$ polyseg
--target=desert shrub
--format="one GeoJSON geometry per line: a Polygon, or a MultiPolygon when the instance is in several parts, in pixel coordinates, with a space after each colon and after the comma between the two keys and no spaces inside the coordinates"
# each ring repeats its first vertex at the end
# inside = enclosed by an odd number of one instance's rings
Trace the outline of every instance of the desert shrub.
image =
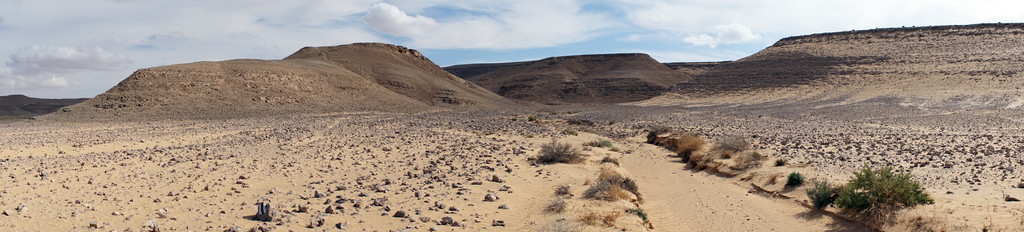
{"type": "Polygon", "coordinates": [[[738,136],[730,136],[718,141],[715,145],[714,150],[725,152],[738,153],[750,149],[750,144],[744,137],[738,136]]]}
{"type": "Polygon", "coordinates": [[[835,205],[840,208],[857,211],[862,211],[873,208],[878,208],[877,213],[883,213],[890,210],[894,210],[905,207],[911,207],[922,204],[931,204],[935,201],[922,189],[919,182],[913,180],[910,172],[894,172],[890,166],[874,170],[869,167],[865,167],[858,172],[854,173],[854,177],[843,187],[835,201],[835,205]]]}
{"type": "Polygon", "coordinates": [[[599,140],[597,141],[593,141],[587,142],[583,144],[584,146],[599,147],[611,147],[614,145],[610,142],[612,141],[604,140],[599,140]]]}
{"type": "Polygon", "coordinates": [[[569,195],[571,192],[571,185],[561,185],[557,187],[555,191],[555,194],[560,196],[569,195]]]}
{"type": "Polygon", "coordinates": [[[532,115],[530,115],[529,117],[528,115],[528,120],[529,122],[533,122],[537,120],[537,117],[532,115]]]}
{"type": "Polygon", "coordinates": [[[579,152],[569,144],[565,143],[559,143],[555,141],[550,142],[541,146],[540,154],[537,158],[537,161],[544,164],[561,163],[576,163],[580,162],[584,159],[579,152]]]}
{"type": "Polygon", "coordinates": [[[764,157],[759,154],[760,153],[750,152],[739,153],[739,154],[732,157],[735,163],[735,168],[743,170],[759,166],[761,165],[761,161],[764,157]]]}
{"type": "Polygon", "coordinates": [[[647,143],[652,144],[654,144],[656,139],[658,135],[660,135],[672,132],[672,129],[668,127],[664,126],[655,126],[648,131],[647,138],[647,143]]]}
{"type": "Polygon", "coordinates": [[[815,182],[814,186],[806,190],[806,194],[811,201],[813,206],[818,209],[823,209],[834,202],[839,190],[839,189],[834,187],[827,181],[819,181],[815,182]]]}
{"type": "Polygon", "coordinates": [[[676,149],[676,153],[681,157],[683,162],[689,163],[691,157],[694,152],[700,150],[704,146],[706,142],[704,140],[693,134],[685,134],[677,139],[674,146],[676,149]]]}
{"type": "Polygon", "coordinates": [[[642,219],[644,223],[649,223],[649,219],[648,216],[644,210],[640,208],[634,208],[636,209],[631,209],[628,211],[635,214],[642,219]]]}
{"type": "Polygon", "coordinates": [[[612,158],[609,156],[605,156],[601,161],[601,163],[612,163],[616,165],[617,166],[621,165],[620,164],[618,159],[612,158]]]}
{"type": "Polygon", "coordinates": [[[634,180],[622,176],[607,169],[603,169],[598,178],[598,181],[592,185],[584,192],[583,197],[586,199],[594,199],[610,201],[625,199],[629,199],[629,192],[638,197],[638,199],[642,199],[642,196],[639,192],[638,186],[634,180]]]}
{"type": "Polygon", "coordinates": [[[797,172],[793,172],[788,175],[787,180],[785,186],[789,187],[793,187],[802,185],[804,181],[805,177],[801,174],[797,172]]]}
{"type": "Polygon", "coordinates": [[[621,213],[619,212],[612,212],[604,215],[601,220],[604,225],[608,227],[614,227],[617,220],[621,215],[621,213]]]}
{"type": "Polygon", "coordinates": [[[785,166],[787,164],[788,160],[784,158],[779,158],[775,160],[775,166],[785,166]]]}
{"type": "Polygon", "coordinates": [[[548,205],[545,209],[545,211],[550,212],[559,213],[564,212],[567,206],[567,203],[562,199],[555,199],[551,201],[550,201],[548,205]]]}
{"type": "Polygon", "coordinates": [[[579,220],[588,225],[597,225],[601,219],[600,220],[601,217],[599,213],[591,211],[586,213],[581,216],[579,220]]]}
{"type": "Polygon", "coordinates": [[[577,136],[578,134],[579,133],[575,130],[567,129],[568,130],[564,130],[563,133],[564,134],[573,136],[577,136]]]}

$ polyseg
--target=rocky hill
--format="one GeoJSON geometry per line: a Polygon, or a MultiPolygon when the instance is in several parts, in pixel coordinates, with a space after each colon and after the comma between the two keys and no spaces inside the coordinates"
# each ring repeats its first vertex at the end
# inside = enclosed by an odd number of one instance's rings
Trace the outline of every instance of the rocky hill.
{"type": "Polygon", "coordinates": [[[108,91],[84,102],[70,107],[54,117],[61,118],[90,119],[101,120],[109,118],[126,119],[196,119],[241,117],[295,113],[349,112],[358,111],[413,112],[448,109],[466,109],[515,105],[510,101],[447,73],[415,50],[390,44],[363,43],[330,47],[310,47],[304,48],[282,60],[256,60],[246,59],[215,62],[201,62],[150,68],[139,70],[108,91]]]}
{"type": "Polygon", "coordinates": [[[22,95],[11,95],[7,96],[0,96],[0,118],[27,118],[54,112],[63,107],[75,104],[86,100],[88,99],[47,99],[33,98],[22,95]]]}
{"type": "MultiPolygon", "coordinates": [[[[676,83],[687,80],[691,77],[692,73],[674,70],[668,66],[657,61],[645,54],[606,54],[557,57],[548,58],[536,61],[487,64],[470,64],[445,67],[445,70],[507,98],[552,104],[567,103],[616,103],[643,100],[659,95],[666,89],[676,83]]],[[[689,67],[685,71],[692,71],[689,67]]]]}
{"type": "Polygon", "coordinates": [[[816,34],[786,38],[749,57],[716,66],[688,81],[672,87],[666,95],[648,103],[745,104],[786,104],[790,103],[845,104],[864,102],[877,102],[919,107],[954,107],[963,108],[1020,107],[1024,102],[1020,88],[1024,83],[1024,24],[980,24],[976,25],[896,28],[816,34]]]}

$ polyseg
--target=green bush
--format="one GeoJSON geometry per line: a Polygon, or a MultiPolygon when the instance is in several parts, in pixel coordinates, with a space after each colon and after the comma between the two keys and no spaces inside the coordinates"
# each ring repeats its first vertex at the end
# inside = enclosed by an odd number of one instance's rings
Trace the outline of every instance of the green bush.
{"type": "Polygon", "coordinates": [[[613,145],[611,141],[607,140],[600,140],[599,143],[602,147],[612,147],[613,145]]]}
{"type": "Polygon", "coordinates": [[[834,187],[827,181],[819,181],[821,182],[816,182],[812,188],[806,190],[807,195],[810,200],[815,208],[819,209],[823,209],[834,202],[836,196],[839,189],[834,187]]]}
{"type": "Polygon", "coordinates": [[[785,186],[789,187],[793,187],[802,185],[804,181],[805,177],[801,174],[797,172],[793,172],[788,175],[787,180],[785,186]]]}
{"type": "Polygon", "coordinates": [[[537,161],[544,164],[561,163],[577,163],[583,161],[583,158],[576,149],[569,144],[565,143],[558,143],[555,141],[541,146],[540,154],[537,158],[537,161]]]}
{"type": "Polygon", "coordinates": [[[880,210],[893,210],[905,207],[911,207],[922,204],[931,204],[935,201],[924,191],[919,182],[912,180],[912,174],[908,172],[894,172],[890,166],[874,170],[869,167],[865,167],[861,171],[854,173],[855,175],[839,193],[834,205],[840,208],[858,211],[862,211],[876,207],[880,210]]]}

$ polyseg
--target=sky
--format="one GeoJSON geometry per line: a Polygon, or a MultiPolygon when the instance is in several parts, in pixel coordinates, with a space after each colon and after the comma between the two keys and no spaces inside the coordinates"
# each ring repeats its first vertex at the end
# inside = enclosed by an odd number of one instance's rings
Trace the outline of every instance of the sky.
{"type": "Polygon", "coordinates": [[[47,98],[89,98],[108,90],[136,70],[149,67],[201,61],[216,61],[242,58],[281,59],[305,46],[330,46],[361,42],[381,42],[401,45],[418,50],[439,65],[525,61],[555,56],[610,53],[646,53],[662,62],[684,62],[734,60],[750,55],[785,37],[817,33],[893,27],[1012,22],[1024,22],[1024,0],[861,0],[857,1],[785,0],[509,0],[476,1],[472,0],[67,0],[0,0],[0,96],[16,94],[47,98]]]}

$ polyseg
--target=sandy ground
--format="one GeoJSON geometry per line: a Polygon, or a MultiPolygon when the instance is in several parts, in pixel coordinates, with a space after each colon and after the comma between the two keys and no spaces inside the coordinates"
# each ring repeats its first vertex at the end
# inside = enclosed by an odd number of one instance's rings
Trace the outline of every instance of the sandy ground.
{"type": "MultiPolygon", "coordinates": [[[[771,173],[803,172],[810,177],[842,181],[865,161],[823,162],[832,158],[822,155],[842,144],[825,145],[809,137],[798,137],[819,145],[790,147],[799,135],[831,134],[848,129],[829,120],[784,124],[787,118],[743,113],[723,114],[707,109],[586,107],[543,111],[495,112],[440,112],[420,114],[380,114],[368,113],[292,116],[275,118],[124,123],[61,123],[29,121],[0,124],[0,178],[0,231],[146,231],[156,227],[163,231],[215,231],[261,229],[277,231],[337,230],[396,231],[546,231],[558,226],[588,231],[865,231],[864,226],[801,206],[803,188],[784,190],[780,184],[763,184],[771,173]],[[786,156],[794,165],[779,167],[763,165],[734,178],[690,170],[669,151],[643,142],[644,129],[654,123],[707,134],[708,140],[742,131],[769,160],[786,156]],[[642,196],[613,201],[582,199],[584,192],[603,170],[611,170],[636,181],[642,196]],[[536,165],[530,160],[551,138],[574,145],[588,160],[579,164],[536,165]],[[260,198],[267,199],[281,213],[268,222],[256,219],[260,198]],[[795,198],[771,198],[751,190],[751,182],[795,198]],[[612,216],[611,223],[586,224],[581,218],[591,212],[612,216]],[[544,211],[551,201],[565,199],[568,208],[560,213],[544,211]],[[585,147],[583,143],[608,139],[615,148],[585,147]],[[553,193],[559,185],[572,185],[570,198],[553,193]],[[634,213],[636,208],[647,212],[652,230],[634,213]],[[595,125],[568,124],[565,119],[585,120],[595,125]],[[599,162],[605,157],[618,159],[619,165],[599,162]],[[765,133],[760,127],[773,127],[778,133],[765,133]],[[804,127],[818,127],[823,131],[807,132],[804,127]],[[499,199],[484,200],[490,194],[499,199]]],[[[1001,193],[1024,196],[1009,184],[1019,181],[1019,171],[1008,172],[1006,179],[995,178],[997,171],[982,171],[977,184],[950,181],[961,177],[923,168],[919,172],[929,193],[936,197],[936,204],[905,211],[897,222],[883,227],[887,230],[912,230],[914,224],[927,223],[940,230],[1022,229],[1021,204],[1001,201],[1001,193]]],[[[893,134],[893,127],[864,131],[858,123],[859,136],[867,139],[893,134]]],[[[922,132],[903,137],[930,141],[942,139],[922,132]]],[[[970,172],[973,162],[964,161],[950,169],[970,172]]],[[[966,137],[950,136],[963,143],[982,132],[963,131],[966,137]]],[[[900,159],[898,155],[885,156],[862,152],[879,160],[900,159]]],[[[1007,156],[1003,170],[1021,159],[1007,156]]],[[[1009,126],[999,133],[983,132],[999,136],[1011,136],[1009,126]]],[[[992,144],[1010,146],[1016,137],[992,144]]],[[[927,143],[908,142],[910,148],[919,148],[927,143]]],[[[884,146],[862,150],[887,150],[884,146]]]]}

